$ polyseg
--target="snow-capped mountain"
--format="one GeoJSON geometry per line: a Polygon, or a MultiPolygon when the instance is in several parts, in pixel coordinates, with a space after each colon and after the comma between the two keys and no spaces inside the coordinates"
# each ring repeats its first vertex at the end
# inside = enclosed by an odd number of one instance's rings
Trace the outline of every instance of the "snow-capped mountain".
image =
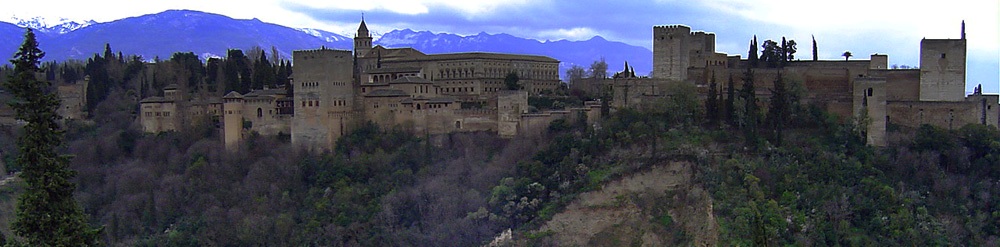
{"type": "Polygon", "coordinates": [[[563,71],[575,65],[586,67],[603,57],[609,65],[609,74],[623,69],[625,60],[630,59],[629,64],[636,69],[638,75],[646,75],[652,68],[652,53],[648,49],[619,42],[609,41],[597,36],[585,41],[570,41],[564,40],[543,42],[536,40],[517,37],[507,34],[490,34],[483,32],[473,35],[465,36],[443,33],[434,33],[427,31],[415,31],[408,29],[391,31],[385,34],[373,43],[392,48],[411,47],[428,54],[439,53],[449,53],[475,51],[482,52],[513,53],[549,56],[560,60],[563,71]]]}
{"type": "Polygon", "coordinates": [[[56,22],[43,17],[21,18],[14,16],[9,19],[11,23],[23,28],[31,28],[47,34],[63,34],[98,23],[92,20],[72,20],[64,18],[60,18],[56,22]]]}
{"type": "Polygon", "coordinates": [[[298,30],[308,34],[322,39],[328,42],[334,43],[339,42],[352,41],[352,39],[342,35],[317,29],[309,28],[299,28],[298,30]]]}
{"type": "MultiPolygon", "coordinates": [[[[281,57],[290,58],[292,50],[313,49],[321,47],[351,50],[354,44],[351,37],[321,30],[308,28],[291,28],[254,19],[234,19],[223,15],[187,10],[170,10],[162,12],[101,23],[62,20],[54,25],[47,25],[50,21],[42,19],[19,19],[12,24],[0,22],[0,58],[10,58],[23,40],[24,27],[38,28],[43,35],[38,35],[40,47],[46,54],[44,61],[61,61],[71,59],[84,60],[104,51],[105,44],[110,44],[113,50],[128,54],[140,55],[148,61],[154,58],[167,59],[176,52],[192,52],[203,58],[222,56],[230,49],[247,49],[258,46],[269,52],[272,46],[278,50],[281,57]]],[[[620,70],[625,59],[642,75],[651,70],[652,52],[645,48],[606,40],[598,36],[586,41],[542,41],[517,37],[506,34],[490,34],[483,32],[469,36],[404,29],[381,33],[373,33],[375,44],[393,48],[412,47],[428,54],[463,52],[487,52],[524,54],[549,56],[562,61],[561,68],[566,69],[574,65],[586,67],[594,61],[605,57],[611,71],[620,70]]]]}

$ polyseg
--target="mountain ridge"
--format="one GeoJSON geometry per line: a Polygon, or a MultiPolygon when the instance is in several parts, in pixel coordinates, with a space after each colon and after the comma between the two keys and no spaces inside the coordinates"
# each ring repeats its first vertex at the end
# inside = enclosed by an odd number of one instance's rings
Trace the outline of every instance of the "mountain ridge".
{"type": "MultiPolygon", "coordinates": [[[[110,44],[113,51],[142,56],[143,60],[168,59],[174,52],[192,52],[204,59],[211,57],[224,56],[228,49],[248,49],[258,46],[270,53],[270,47],[276,47],[281,57],[291,59],[291,51],[324,47],[349,50],[353,49],[353,39],[347,36],[315,28],[295,28],[264,22],[258,19],[235,19],[224,15],[192,10],[167,10],[162,12],[131,17],[100,23],[92,22],[82,23],[71,21],[46,27],[46,22],[35,18],[33,22],[7,23],[0,20],[0,56],[7,58],[11,57],[22,40],[25,27],[38,28],[40,48],[46,52],[45,61],[85,60],[103,51],[105,44],[110,44]]],[[[385,33],[372,43],[392,48],[412,47],[426,53],[486,52],[540,55],[552,57],[561,61],[561,69],[565,70],[575,65],[586,67],[592,62],[604,58],[609,64],[609,71],[620,70],[622,62],[630,58],[637,61],[628,61],[642,75],[651,70],[652,55],[649,49],[608,40],[600,36],[581,41],[559,40],[555,41],[524,38],[504,33],[490,34],[484,31],[477,34],[464,36],[444,32],[416,31],[405,27],[385,33]]]]}

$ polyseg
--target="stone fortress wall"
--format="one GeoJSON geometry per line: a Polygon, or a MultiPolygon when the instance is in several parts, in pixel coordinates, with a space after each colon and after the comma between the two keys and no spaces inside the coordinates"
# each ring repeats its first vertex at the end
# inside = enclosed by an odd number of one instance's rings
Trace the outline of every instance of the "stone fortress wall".
{"type": "MultiPolygon", "coordinates": [[[[191,107],[200,106],[205,115],[224,118],[223,125],[227,146],[234,146],[249,130],[264,134],[288,133],[294,143],[314,148],[332,148],[336,139],[365,121],[370,121],[387,128],[400,128],[418,134],[442,134],[465,131],[494,131],[505,138],[527,133],[541,133],[552,120],[582,117],[593,120],[599,117],[599,104],[589,103],[583,108],[537,113],[528,113],[527,97],[559,86],[558,60],[540,56],[485,53],[426,54],[411,48],[372,47],[366,26],[362,20],[353,51],[325,49],[294,51],[293,95],[284,95],[283,90],[259,90],[244,95],[227,93],[224,108],[221,100],[209,100],[196,104],[187,99],[160,97],[143,99],[139,121],[147,132],[175,130],[190,122],[191,107]],[[503,79],[510,72],[518,73],[523,91],[504,91],[503,79]]],[[[891,124],[912,127],[927,124],[954,129],[970,123],[979,123],[994,126],[1000,125],[1000,96],[983,94],[977,89],[973,95],[964,96],[966,44],[963,25],[962,39],[925,39],[921,41],[920,69],[888,69],[888,54],[872,54],[868,60],[847,60],[791,61],[781,68],[753,67],[756,92],[762,104],[767,104],[773,83],[779,76],[788,82],[798,83],[804,91],[803,103],[815,104],[845,119],[863,117],[869,122],[866,132],[869,144],[884,145],[887,126],[891,124]]],[[[671,94],[667,90],[673,83],[693,84],[703,98],[707,94],[710,82],[714,79],[721,94],[725,94],[730,77],[736,87],[741,87],[749,62],[739,56],[715,52],[715,34],[697,31],[683,25],[653,26],[654,69],[652,77],[618,76],[592,83],[593,90],[611,90],[613,107],[645,107],[671,94]]]]}
{"type": "MultiPolygon", "coordinates": [[[[888,54],[874,54],[867,60],[848,60],[792,61],[782,68],[753,67],[756,93],[762,104],[767,104],[774,81],[779,75],[787,81],[800,82],[805,92],[804,103],[816,104],[831,112],[846,118],[857,117],[861,114],[870,121],[866,133],[870,144],[884,145],[886,126],[890,124],[912,127],[928,124],[953,129],[972,123],[984,124],[996,127],[1000,122],[1000,108],[998,95],[984,95],[979,87],[972,95],[965,95],[966,57],[967,45],[963,21],[961,39],[922,39],[920,45],[920,69],[888,69],[888,54]]],[[[703,32],[692,32],[689,27],[681,25],[653,26],[654,68],[653,78],[616,78],[605,83],[613,86],[615,107],[637,107],[661,97],[670,96],[661,90],[671,83],[688,83],[696,85],[703,98],[707,94],[711,78],[715,77],[720,92],[725,95],[729,78],[733,78],[735,87],[741,87],[749,62],[738,55],[726,57],[722,63],[716,61],[720,54],[714,51],[714,35],[703,32]]]]}

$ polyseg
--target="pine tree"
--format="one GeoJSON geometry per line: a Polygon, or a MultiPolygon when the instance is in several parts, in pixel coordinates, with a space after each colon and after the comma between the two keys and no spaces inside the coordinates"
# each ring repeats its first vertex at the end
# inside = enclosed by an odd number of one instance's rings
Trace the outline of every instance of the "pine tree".
{"type": "Polygon", "coordinates": [[[39,69],[39,61],[45,54],[40,50],[32,30],[27,29],[24,42],[11,61],[14,66],[14,73],[9,77],[5,87],[18,99],[11,105],[15,112],[17,118],[26,122],[23,135],[18,139],[19,154],[15,161],[23,167],[21,175],[27,186],[24,193],[18,198],[16,210],[17,217],[12,224],[13,231],[24,238],[29,246],[77,246],[96,245],[100,229],[95,229],[88,225],[86,217],[74,199],[73,194],[76,185],[69,181],[76,173],[69,169],[69,157],[57,154],[56,148],[62,145],[64,132],[58,125],[59,116],[56,112],[60,102],[56,94],[50,91],[50,81],[38,81],[35,76],[39,69]]]}

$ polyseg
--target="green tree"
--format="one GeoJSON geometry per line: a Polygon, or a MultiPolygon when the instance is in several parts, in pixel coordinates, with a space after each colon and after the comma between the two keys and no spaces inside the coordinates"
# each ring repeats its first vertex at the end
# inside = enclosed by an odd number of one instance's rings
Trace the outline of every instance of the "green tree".
{"type": "Polygon", "coordinates": [[[236,49],[227,50],[227,57],[222,67],[225,87],[225,92],[236,91],[244,94],[250,91],[251,77],[251,69],[249,65],[249,59],[244,54],[242,50],[236,49]]]}
{"type": "Polygon", "coordinates": [[[772,94],[766,120],[769,125],[775,145],[781,145],[782,141],[782,132],[784,128],[784,124],[788,117],[789,107],[789,99],[787,90],[783,79],[780,72],[773,83],[773,89],[771,89],[772,94]]]}
{"type": "Polygon", "coordinates": [[[571,68],[566,71],[566,77],[570,85],[577,86],[576,83],[580,81],[582,78],[586,77],[586,72],[583,67],[582,67],[578,65],[573,65],[571,68]]]}
{"type": "Polygon", "coordinates": [[[171,57],[169,61],[174,64],[175,70],[178,74],[177,80],[181,82],[179,86],[188,90],[188,92],[195,92],[205,75],[205,69],[197,55],[192,52],[175,52],[171,57]]]}
{"type": "Polygon", "coordinates": [[[816,36],[812,36],[812,43],[813,61],[818,61],[818,52],[817,43],[815,37],[816,36]]]}
{"type": "Polygon", "coordinates": [[[819,59],[819,49],[816,48],[816,37],[817,36],[813,35],[813,61],[818,61],[819,59]]]}
{"type": "Polygon", "coordinates": [[[259,57],[254,64],[252,87],[252,89],[261,89],[265,87],[273,88],[274,80],[274,71],[272,64],[268,61],[264,52],[260,52],[259,57]]]}
{"type": "Polygon", "coordinates": [[[506,75],[506,76],[504,80],[505,84],[507,90],[518,90],[522,89],[522,87],[519,83],[519,77],[516,72],[511,72],[506,75]]]}
{"type": "Polygon", "coordinates": [[[748,53],[748,57],[749,67],[753,68],[758,66],[758,58],[759,58],[757,46],[757,38],[758,37],[754,36],[750,43],[750,48],[748,53]]]}
{"type": "Polygon", "coordinates": [[[756,93],[754,82],[754,71],[748,67],[744,74],[744,78],[743,86],[740,92],[740,96],[743,101],[743,112],[742,117],[739,122],[739,125],[744,132],[746,143],[747,141],[749,147],[756,147],[757,141],[757,126],[759,110],[758,111],[757,104],[756,93]]]}
{"type": "Polygon", "coordinates": [[[12,224],[13,231],[26,240],[29,246],[77,246],[96,245],[100,229],[93,228],[87,224],[87,218],[72,196],[76,185],[69,181],[76,173],[69,169],[69,157],[60,155],[55,150],[62,144],[64,131],[60,129],[58,122],[60,116],[55,112],[60,103],[58,96],[49,90],[51,83],[47,81],[38,81],[35,76],[39,69],[39,61],[45,54],[40,50],[32,30],[27,29],[24,42],[11,61],[14,66],[14,72],[9,78],[5,86],[18,99],[11,105],[15,112],[17,118],[26,122],[23,135],[18,138],[19,153],[16,162],[24,167],[21,175],[27,186],[24,193],[18,198],[16,210],[17,217],[12,224]]]}
{"type": "Polygon", "coordinates": [[[777,42],[772,40],[766,40],[762,46],[762,52],[760,56],[760,61],[767,65],[770,68],[774,68],[779,67],[784,60],[782,48],[778,46],[777,42]]]}
{"type": "Polygon", "coordinates": [[[706,117],[710,125],[717,125],[719,118],[719,113],[718,86],[716,82],[716,78],[713,72],[710,83],[708,96],[706,99],[705,108],[706,106],[706,117]]]}
{"type": "Polygon", "coordinates": [[[797,51],[797,44],[795,40],[789,40],[786,42],[784,37],[782,38],[783,42],[783,46],[782,51],[783,49],[784,57],[785,61],[791,61],[795,59],[794,55],[797,51]]]}
{"type": "Polygon", "coordinates": [[[853,54],[849,51],[845,51],[842,55],[844,58],[845,56],[845,61],[848,61],[851,56],[852,58],[853,54]]]}
{"type": "Polygon", "coordinates": [[[725,110],[727,123],[731,126],[736,126],[735,113],[735,99],[736,97],[734,80],[732,74],[730,74],[729,79],[727,85],[727,95],[725,105],[725,110]]]}
{"type": "Polygon", "coordinates": [[[600,60],[594,61],[590,66],[589,73],[592,78],[601,78],[599,79],[607,78],[607,72],[608,66],[606,62],[604,57],[601,57],[600,60]]]}

